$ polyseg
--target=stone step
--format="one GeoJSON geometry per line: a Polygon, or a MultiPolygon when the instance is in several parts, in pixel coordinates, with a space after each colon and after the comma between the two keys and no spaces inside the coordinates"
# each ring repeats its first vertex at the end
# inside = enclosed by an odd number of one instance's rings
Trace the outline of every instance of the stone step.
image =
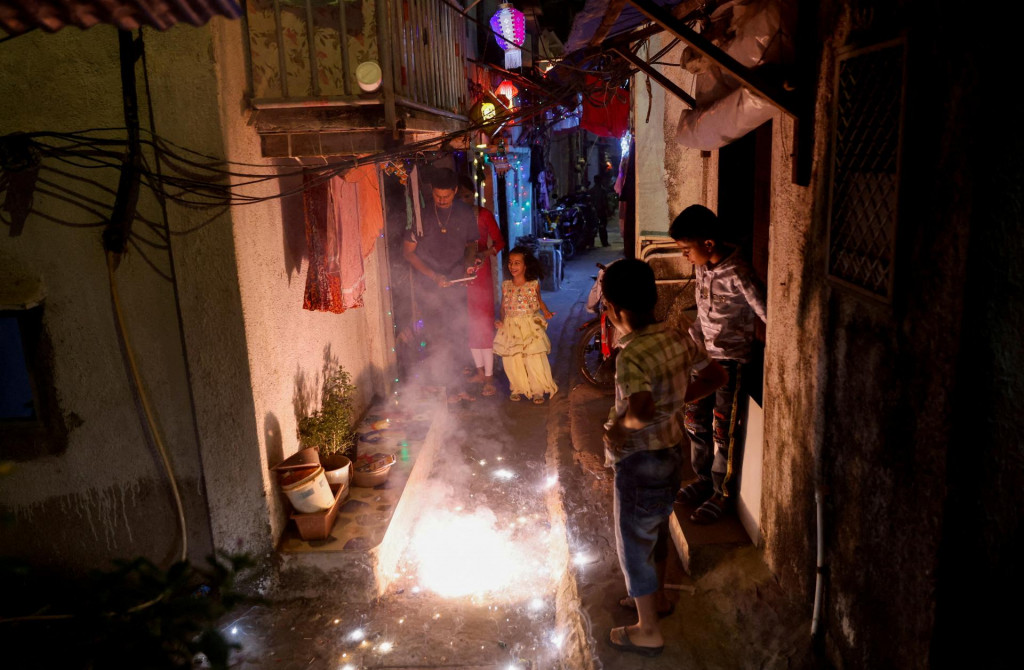
{"type": "Polygon", "coordinates": [[[727,514],[716,523],[709,525],[698,525],[688,519],[696,507],[676,502],[670,521],[670,531],[684,570],[691,577],[696,579],[705,574],[722,561],[731,552],[740,547],[750,545],[751,541],[739,519],[734,513],[727,514]]]}

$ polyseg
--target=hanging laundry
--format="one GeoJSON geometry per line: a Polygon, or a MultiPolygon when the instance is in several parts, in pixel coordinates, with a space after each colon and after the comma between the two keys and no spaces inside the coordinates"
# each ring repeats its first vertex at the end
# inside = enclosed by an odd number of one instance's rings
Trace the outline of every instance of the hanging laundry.
{"type": "Polygon", "coordinates": [[[365,287],[364,259],[372,252],[376,239],[383,227],[383,216],[378,179],[375,165],[368,165],[350,171],[344,175],[326,178],[315,172],[307,172],[305,176],[304,204],[309,261],[303,305],[303,309],[340,313],[350,308],[362,306],[365,287]]]}

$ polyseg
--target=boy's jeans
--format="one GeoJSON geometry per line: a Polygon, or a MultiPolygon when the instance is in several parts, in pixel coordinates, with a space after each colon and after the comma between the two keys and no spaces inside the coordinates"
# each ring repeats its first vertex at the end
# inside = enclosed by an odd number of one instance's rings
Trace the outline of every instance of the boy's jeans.
{"type": "Polygon", "coordinates": [[[628,594],[633,597],[648,595],[658,590],[659,584],[655,563],[666,559],[670,540],[668,519],[672,512],[675,494],[679,487],[682,475],[683,457],[681,444],[671,448],[633,453],[614,465],[614,514],[617,552],[621,568],[624,574],[628,594]]]}
{"type": "MultiPolygon", "coordinates": [[[[728,498],[734,495],[734,481],[738,472],[739,463],[734,463],[734,448],[739,396],[741,391],[744,364],[734,360],[722,359],[716,361],[728,372],[729,380],[713,394],[685,406],[684,427],[691,444],[691,464],[700,481],[712,481],[715,494],[728,498]]],[[[696,373],[691,373],[691,383],[696,377],[696,373]]]]}

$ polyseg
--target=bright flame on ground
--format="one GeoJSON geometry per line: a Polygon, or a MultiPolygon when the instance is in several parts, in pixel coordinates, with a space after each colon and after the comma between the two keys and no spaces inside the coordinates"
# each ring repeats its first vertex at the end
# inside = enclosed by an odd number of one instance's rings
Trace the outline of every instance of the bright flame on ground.
{"type": "Polygon", "coordinates": [[[365,632],[361,629],[355,629],[349,633],[349,639],[353,641],[358,641],[363,640],[365,636],[365,632]]]}
{"type": "Polygon", "coordinates": [[[515,477],[515,473],[510,470],[502,468],[494,471],[493,474],[496,478],[503,480],[510,480],[515,477]]]}
{"type": "Polygon", "coordinates": [[[549,571],[543,569],[548,559],[547,535],[539,533],[513,537],[513,530],[499,530],[496,517],[491,510],[483,509],[475,512],[458,514],[439,510],[423,517],[414,532],[411,544],[412,559],[418,563],[418,581],[425,588],[445,597],[459,597],[501,593],[511,597],[523,597],[523,591],[530,595],[547,587],[549,571]]]}

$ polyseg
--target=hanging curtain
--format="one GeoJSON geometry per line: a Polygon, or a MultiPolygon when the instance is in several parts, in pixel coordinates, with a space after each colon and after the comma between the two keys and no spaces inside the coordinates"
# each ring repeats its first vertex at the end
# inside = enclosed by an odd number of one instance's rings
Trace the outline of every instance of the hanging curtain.
{"type": "Polygon", "coordinates": [[[582,105],[582,116],[579,126],[598,136],[620,138],[629,127],[630,93],[626,89],[612,87],[600,79],[588,74],[585,78],[587,89],[582,105]]]}
{"type": "Polygon", "coordinates": [[[347,309],[362,306],[365,287],[364,259],[372,252],[374,244],[383,227],[383,215],[378,181],[375,165],[368,165],[350,171],[343,176],[337,176],[326,179],[314,171],[305,173],[304,207],[309,258],[303,308],[308,310],[341,313],[347,309]]]}

